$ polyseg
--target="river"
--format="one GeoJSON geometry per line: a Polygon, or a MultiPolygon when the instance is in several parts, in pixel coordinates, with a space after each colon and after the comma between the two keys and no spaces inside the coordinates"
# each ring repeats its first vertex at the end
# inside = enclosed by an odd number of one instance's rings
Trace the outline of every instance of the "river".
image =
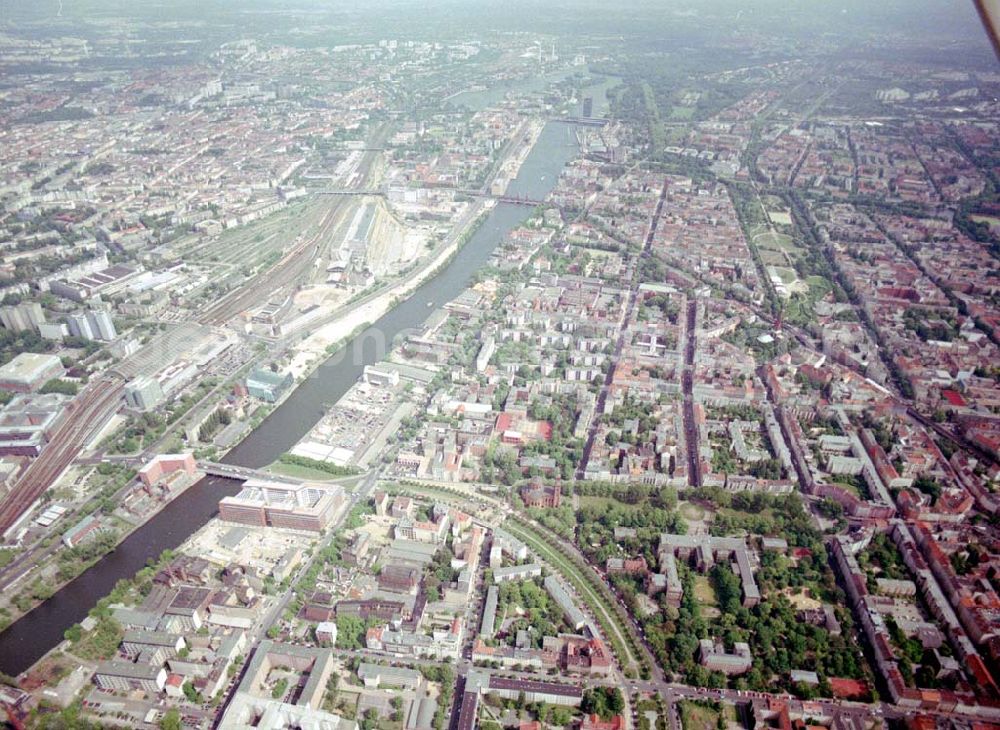
{"type": "Polygon", "coordinates": [[[593,100],[591,116],[597,118],[605,116],[610,106],[607,91],[623,82],[620,77],[591,74],[584,69],[569,69],[502,83],[481,90],[460,92],[447,99],[454,106],[463,106],[473,111],[480,111],[499,104],[505,100],[508,94],[519,95],[544,92],[551,84],[561,82],[578,73],[591,77],[591,83],[581,89],[581,96],[573,113],[582,116],[583,106],[583,96],[590,96],[593,100]]]}
{"type": "MultiPolygon", "coordinates": [[[[505,235],[529,216],[529,207],[500,203],[443,270],[349,343],[344,350],[327,360],[251,433],[225,456],[225,462],[258,469],[270,464],[300,440],[329,408],[358,380],[365,365],[375,363],[388,353],[379,343],[391,344],[394,338],[420,326],[433,310],[462,293],[505,235]]],[[[213,516],[220,497],[238,492],[239,484],[230,480],[208,477],[198,482],[122,542],[120,546],[0,634],[0,672],[16,676],[31,666],[62,640],[65,629],[84,619],[97,600],[108,594],[119,579],[131,577],[144,566],[148,558],[158,556],[163,550],[175,548],[213,516]]],[[[548,123],[508,189],[508,194],[541,200],[551,190],[562,168],[578,151],[571,125],[548,123]]]]}

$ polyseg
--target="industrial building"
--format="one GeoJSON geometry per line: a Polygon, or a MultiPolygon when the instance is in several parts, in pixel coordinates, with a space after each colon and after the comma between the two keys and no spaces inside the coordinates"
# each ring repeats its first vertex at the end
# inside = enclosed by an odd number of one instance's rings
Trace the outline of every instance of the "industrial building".
{"type": "Polygon", "coordinates": [[[62,539],[63,544],[68,548],[72,548],[82,543],[86,538],[99,532],[105,528],[99,519],[93,515],[88,515],[74,526],[70,528],[63,534],[62,539]]]}
{"type": "Polygon", "coordinates": [[[292,484],[254,479],[247,481],[237,495],[225,498],[219,502],[219,516],[222,520],[250,525],[282,528],[317,532],[325,528],[344,503],[343,489],[336,485],[326,485],[315,483],[292,484]]]}
{"type": "Polygon", "coordinates": [[[0,456],[21,456],[34,457],[39,455],[51,436],[62,421],[67,403],[71,400],[68,396],[54,393],[48,394],[27,394],[15,396],[7,405],[0,410],[0,456]]]}
{"type": "Polygon", "coordinates": [[[93,678],[96,685],[102,689],[110,691],[123,692],[138,690],[152,694],[163,690],[166,682],[167,674],[164,667],[118,660],[112,660],[99,663],[93,678]]]}
{"type": "Polygon", "coordinates": [[[18,355],[6,364],[0,367],[0,389],[16,392],[24,393],[36,391],[43,385],[50,380],[61,377],[65,372],[61,361],[58,357],[51,355],[25,352],[18,355]]]}
{"type": "Polygon", "coordinates": [[[165,477],[177,471],[183,471],[189,476],[194,476],[196,469],[196,462],[193,455],[189,453],[182,453],[178,454],[162,454],[155,457],[138,471],[138,476],[145,486],[151,486],[165,477]]]}
{"type": "Polygon", "coordinates": [[[89,273],[74,280],[54,280],[49,283],[49,290],[55,295],[81,303],[97,295],[111,296],[125,290],[129,283],[142,273],[142,268],[117,264],[101,270],[89,273]]]}
{"type": "Polygon", "coordinates": [[[279,373],[257,368],[246,379],[247,390],[251,396],[269,403],[275,403],[292,384],[293,380],[291,375],[287,373],[279,373]]]}

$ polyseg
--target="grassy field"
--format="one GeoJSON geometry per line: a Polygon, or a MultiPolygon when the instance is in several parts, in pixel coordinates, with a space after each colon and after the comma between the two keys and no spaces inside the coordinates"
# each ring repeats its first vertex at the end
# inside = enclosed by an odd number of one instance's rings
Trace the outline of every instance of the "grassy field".
{"type": "Polygon", "coordinates": [[[788,259],[785,253],[771,249],[758,249],[762,263],[766,266],[784,266],[788,264],[788,259]]]}
{"type": "Polygon", "coordinates": [[[694,591],[695,597],[699,604],[703,606],[717,606],[717,598],[713,587],[710,580],[707,576],[699,575],[695,577],[695,584],[694,591]]]}
{"type": "Polygon", "coordinates": [[[977,214],[970,215],[970,219],[978,223],[985,223],[995,230],[1000,228],[1000,217],[989,216],[977,214]]]}
{"type": "Polygon", "coordinates": [[[822,276],[814,275],[806,278],[806,282],[810,288],[810,295],[819,298],[826,295],[832,288],[832,286],[828,279],[822,276]]]}
{"type": "Polygon", "coordinates": [[[716,730],[720,716],[720,712],[711,708],[688,700],[678,702],[683,730],[716,730]]]}
{"type": "Polygon", "coordinates": [[[832,483],[841,488],[847,491],[856,497],[860,498],[861,497],[860,493],[858,489],[853,483],[846,481],[838,481],[834,480],[832,483]]]}
{"type": "Polygon", "coordinates": [[[457,504],[469,501],[482,501],[486,498],[471,492],[466,494],[456,491],[450,491],[446,489],[436,488],[432,485],[407,483],[388,485],[384,488],[391,494],[406,494],[445,501],[453,504],[457,504]]]}
{"type": "Polygon", "coordinates": [[[782,211],[777,211],[769,210],[768,213],[773,223],[780,225],[788,226],[792,225],[792,219],[790,213],[782,211]]]}
{"type": "MultiPolygon", "coordinates": [[[[730,507],[721,507],[716,511],[720,517],[723,516],[733,519],[738,524],[740,524],[740,518],[746,516],[746,513],[734,509],[730,507]]],[[[774,520],[775,512],[773,508],[768,507],[753,515],[766,520],[774,520]]]]}
{"type": "Polygon", "coordinates": [[[678,506],[678,510],[680,514],[685,520],[694,521],[699,521],[704,519],[706,515],[706,509],[701,505],[690,502],[680,502],[678,506]]]}
{"type": "Polygon", "coordinates": [[[593,496],[580,496],[579,499],[580,507],[585,507],[606,508],[614,504],[617,504],[616,500],[607,497],[593,496]]]}
{"type": "Polygon", "coordinates": [[[782,251],[795,252],[797,248],[790,236],[776,232],[766,231],[759,234],[754,237],[754,243],[760,248],[782,251]]]}
{"type": "Polygon", "coordinates": [[[774,266],[774,271],[785,285],[790,285],[797,281],[797,276],[795,270],[785,267],[774,266]]]}
{"type": "Polygon", "coordinates": [[[600,509],[606,509],[613,506],[625,510],[643,509],[643,505],[631,505],[612,498],[596,496],[579,496],[580,507],[594,507],[600,509]]]}
{"type": "Polygon", "coordinates": [[[275,462],[266,468],[267,471],[275,474],[299,479],[319,481],[334,479],[335,477],[329,473],[322,470],[296,464],[291,464],[279,462],[275,462]]]}

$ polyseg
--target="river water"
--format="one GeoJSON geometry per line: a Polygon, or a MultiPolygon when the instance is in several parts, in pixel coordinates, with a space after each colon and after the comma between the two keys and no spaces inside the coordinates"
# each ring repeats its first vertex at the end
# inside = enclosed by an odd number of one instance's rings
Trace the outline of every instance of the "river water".
{"type": "MultiPolygon", "coordinates": [[[[605,116],[609,108],[608,91],[622,82],[621,78],[612,76],[594,75],[579,69],[552,72],[525,79],[499,84],[476,91],[463,91],[447,99],[454,106],[463,106],[473,111],[479,111],[499,104],[505,100],[509,94],[519,95],[543,92],[553,83],[562,81],[578,73],[583,73],[592,77],[593,83],[581,89],[581,96],[590,96],[593,100],[591,115],[596,118],[605,116]]],[[[581,97],[573,114],[581,115],[583,105],[581,97]]]]}
{"type": "MultiPolygon", "coordinates": [[[[420,326],[433,310],[463,292],[504,236],[526,218],[531,208],[500,203],[444,269],[317,369],[267,419],[224,457],[225,462],[258,469],[271,463],[297,443],[330,407],[358,380],[364,368],[385,356],[394,339],[420,326]]],[[[62,640],[64,630],[83,619],[100,598],[108,594],[119,579],[132,576],[165,549],[174,549],[215,515],[218,500],[239,490],[238,482],[206,476],[122,542],[120,546],[0,634],[0,672],[16,676],[27,669],[62,640]]],[[[508,190],[508,194],[541,200],[551,190],[562,168],[578,151],[571,125],[548,123],[508,190]]]]}

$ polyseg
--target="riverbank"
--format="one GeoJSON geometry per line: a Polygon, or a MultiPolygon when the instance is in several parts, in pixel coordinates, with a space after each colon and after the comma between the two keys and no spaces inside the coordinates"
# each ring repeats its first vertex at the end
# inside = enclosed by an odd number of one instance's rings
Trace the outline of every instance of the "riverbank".
{"type": "MultiPolygon", "coordinates": [[[[364,327],[385,315],[400,301],[431,279],[448,264],[495,207],[496,201],[488,199],[476,199],[448,237],[432,251],[425,261],[418,266],[417,270],[399,278],[388,287],[364,298],[358,303],[344,306],[345,311],[334,319],[325,323],[314,332],[293,347],[294,353],[289,370],[297,380],[308,376],[321,365],[330,348],[345,339],[344,333],[364,327]]],[[[524,135],[524,142],[508,152],[508,157],[497,162],[497,168],[514,180],[534,149],[546,125],[538,119],[526,120],[523,129],[519,129],[517,135],[524,135]]]]}
{"type": "MultiPolygon", "coordinates": [[[[43,580],[46,587],[53,595],[98,563],[115,550],[135,532],[157,516],[163,510],[206,476],[204,472],[196,472],[194,476],[187,479],[175,489],[170,492],[165,500],[157,503],[156,507],[140,522],[133,522],[117,515],[117,523],[129,526],[118,534],[115,542],[103,553],[80,565],[78,570],[65,579],[58,580],[58,566],[55,575],[51,573],[54,564],[59,562],[59,547],[35,559],[24,571],[9,581],[4,587],[5,595],[18,590],[18,584],[35,574],[34,581],[43,580]]],[[[26,609],[20,610],[12,603],[5,603],[10,619],[6,626],[12,625],[50,599],[51,596],[33,601],[26,609]]]]}
{"type": "Polygon", "coordinates": [[[206,523],[217,511],[218,499],[237,492],[239,484],[231,480],[206,477],[195,482],[160,509],[153,517],[132,531],[117,547],[56,591],[53,596],[32,609],[0,634],[0,672],[14,676],[21,674],[61,643],[65,629],[83,620],[99,599],[109,594],[119,579],[130,578],[144,567],[148,558],[158,556],[166,549],[175,549],[194,531],[206,523]]]}
{"type": "Polygon", "coordinates": [[[331,347],[345,339],[344,332],[353,334],[356,329],[363,328],[386,314],[407,296],[437,274],[442,267],[446,266],[468,239],[469,235],[475,231],[495,205],[495,201],[475,201],[474,205],[475,218],[465,223],[455,240],[444,242],[417,271],[386,289],[374,295],[372,299],[355,306],[333,321],[325,324],[293,348],[296,352],[292,360],[291,369],[296,378],[306,377],[322,364],[331,347]]]}
{"type": "MultiPolygon", "coordinates": [[[[201,480],[134,533],[112,552],[61,589],[55,595],[0,634],[0,671],[15,675],[21,673],[62,641],[64,630],[81,620],[98,600],[109,593],[120,578],[130,578],[145,565],[146,558],[176,547],[215,515],[219,499],[238,490],[238,482],[210,477],[201,480]]],[[[304,379],[247,437],[228,452],[222,462],[252,468],[264,468],[286,452],[312,428],[327,408],[337,402],[358,380],[366,364],[374,364],[386,354],[374,351],[367,327],[356,337],[347,341],[335,357],[322,358],[310,377],[304,379]]],[[[497,245],[532,213],[528,207],[501,203],[493,206],[465,243],[428,270],[435,272],[394,305],[373,324],[389,346],[397,336],[422,325],[432,308],[454,298],[469,286],[478,270],[487,263],[497,245]]],[[[536,199],[544,199],[578,148],[566,144],[565,132],[559,125],[545,127],[509,189],[511,194],[536,199]]]]}

